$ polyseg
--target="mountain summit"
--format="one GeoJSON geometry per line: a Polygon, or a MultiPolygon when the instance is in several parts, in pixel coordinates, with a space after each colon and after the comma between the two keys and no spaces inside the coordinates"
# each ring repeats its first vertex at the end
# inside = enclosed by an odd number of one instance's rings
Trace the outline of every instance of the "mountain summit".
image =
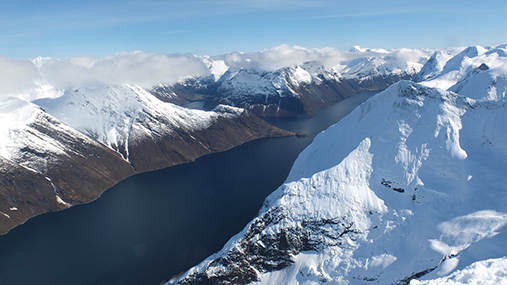
{"type": "Polygon", "coordinates": [[[285,183],[267,198],[258,216],[226,244],[223,249],[182,275],[170,280],[167,284],[326,284],[442,284],[446,280],[466,283],[466,276],[477,276],[469,280],[482,280],[480,276],[495,276],[498,284],[507,282],[507,272],[502,268],[507,251],[507,234],[504,227],[507,222],[507,179],[503,172],[507,167],[507,128],[504,123],[507,119],[506,99],[507,85],[505,46],[490,49],[471,47],[451,58],[437,52],[421,71],[419,83],[400,81],[371,98],[338,123],[318,135],[312,144],[299,155],[285,183]]]}

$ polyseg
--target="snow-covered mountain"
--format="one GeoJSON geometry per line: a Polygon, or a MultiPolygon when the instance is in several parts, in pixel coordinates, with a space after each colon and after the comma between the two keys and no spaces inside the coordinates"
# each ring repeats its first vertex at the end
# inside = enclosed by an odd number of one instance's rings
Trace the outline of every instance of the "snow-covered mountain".
{"type": "Polygon", "coordinates": [[[507,282],[504,261],[507,251],[507,199],[505,170],[507,166],[507,110],[505,106],[507,90],[507,70],[505,46],[493,48],[469,47],[451,58],[438,53],[422,70],[418,78],[428,79],[419,83],[401,81],[371,98],[338,123],[317,136],[313,143],[299,155],[285,183],[267,198],[258,216],[224,246],[222,250],[182,275],[170,280],[168,284],[400,284],[443,284],[447,281],[468,284],[491,277],[502,284],[507,282]]]}
{"type": "Polygon", "coordinates": [[[456,55],[452,57],[444,52],[436,52],[431,59],[427,61],[420,74],[416,77],[419,81],[423,81],[423,84],[427,86],[438,87],[442,89],[448,89],[462,81],[475,76],[476,74],[489,69],[497,70],[500,74],[505,70],[506,56],[505,58],[506,46],[501,45],[494,48],[486,48],[478,46],[473,46],[466,48],[456,55]]]}
{"type": "Polygon", "coordinates": [[[123,179],[135,173],[132,167],[109,148],[56,119],[34,104],[18,98],[9,97],[0,102],[0,215],[0,234],[4,234],[12,228],[24,222],[29,218],[42,213],[64,209],[76,204],[91,201],[97,197],[106,189],[123,179]]]}
{"type": "MultiPolygon", "coordinates": [[[[330,104],[351,96],[363,90],[381,90],[402,79],[410,79],[419,72],[428,58],[428,51],[402,49],[389,51],[365,49],[357,49],[328,61],[321,60],[309,61],[303,63],[274,70],[262,69],[255,67],[236,68],[230,67],[215,83],[208,86],[211,91],[216,97],[213,102],[246,108],[261,116],[295,116],[307,114],[313,116],[321,108],[330,104]]],[[[247,57],[246,62],[252,62],[247,57]]]]}
{"type": "Polygon", "coordinates": [[[277,129],[242,109],[219,105],[212,111],[204,111],[185,108],[161,101],[147,91],[135,85],[116,85],[91,88],[78,88],[56,91],[50,88],[32,96],[39,99],[28,101],[21,96],[8,96],[0,98],[0,215],[0,235],[31,217],[45,212],[59,210],[94,200],[104,191],[125,178],[136,173],[158,169],[194,160],[202,155],[225,150],[251,140],[264,137],[293,135],[290,133],[277,129]]]}
{"type": "Polygon", "coordinates": [[[372,81],[379,78],[385,78],[389,77],[398,78],[411,78],[420,71],[423,65],[428,59],[428,51],[404,49],[399,49],[390,51],[380,50],[375,52],[370,49],[360,49],[351,53],[356,55],[353,60],[345,62],[340,71],[343,74],[344,78],[356,80],[360,82],[365,81],[372,81]]]}
{"type": "Polygon", "coordinates": [[[212,86],[213,92],[218,96],[213,100],[217,103],[243,107],[248,109],[261,116],[297,116],[303,114],[315,115],[318,109],[337,101],[349,97],[359,91],[357,87],[352,88],[347,84],[341,84],[341,75],[334,71],[321,66],[312,73],[312,65],[309,63],[303,66],[288,67],[273,71],[268,71],[256,69],[242,69],[234,71],[228,71],[212,86]]]}
{"type": "MultiPolygon", "coordinates": [[[[146,141],[161,141],[169,137],[195,133],[208,129],[220,120],[239,117],[245,110],[224,106],[211,112],[184,108],[176,105],[162,102],[146,91],[134,85],[125,85],[123,86],[107,86],[91,89],[84,88],[80,89],[68,90],[60,97],[53,99],[41,99],[33,102],[58,119],[90,137],[100,142],[119,153],[123,159],[130,162],[136,167],[137,160],[141,158],[134,153],[131,158],[131,149],[142,143],[146,145],[146,141]]],[[[199,144],[206,144],[200,140],[199,144]]]]}

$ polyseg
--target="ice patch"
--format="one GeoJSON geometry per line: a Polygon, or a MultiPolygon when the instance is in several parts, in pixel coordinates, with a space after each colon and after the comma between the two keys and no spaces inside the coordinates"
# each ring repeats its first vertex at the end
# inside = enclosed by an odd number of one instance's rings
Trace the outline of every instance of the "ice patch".
{"type": "Polygon", "coordinates": [[[374,268],[381,267],[379,268],[384,269],[386,268],[397,260],[397,257],[394,256],[389,254],[383,254],[381,255],[373,256],[369,261],[366,267],[366,271],[370,268],[374,268]]]}
{"type": "Polygon", "coordinates": [[[507,222],[507,214],[494,211],[496,210],[483,210],[463,216],[457,217],[449,221],[440,223],[437,228],[443,233],[438,240],[434,239],[429,240],[432,249],[446,256],[456,255],[461,251],[467,248],[471,245],[483,239],[492,237],[498,234],[498,230],[504,226],[507,222]]]}
{"type": "Polygon", "coordinates": [[[1,214],[6,217],[10,219],[11,217],[7,214],[1,211],[0,210],[0,214],[1,214]]]}
{"type": "Polygon", "coordinates": [[[58,195],[56,195],[56,199],[58,203],[63,205],[67,207],[71,207],[73,205],[71,204],[66,202],[58,195]]]}
{"type": "Polygon", "coordinates": [[[461,270],[455,272],[448,276],[435,279],[422,281],[414,280],[410,281],[410,285],[463,285],[470,284],[493,285],[507,284],[507,258],[505,257],[495,259],[491,259],[482,261],[478,261],[461,270]]]}
{"type": "Polygon", "coordinates": [[[456,268],[459,263],[459,259],[457,258],[450,258],[452,259],[447,259],[443,262],[441,263],[439,267],[439,271],[437,272],[438,276],[442,276],[446,275],[450,273],[456,268]]]}

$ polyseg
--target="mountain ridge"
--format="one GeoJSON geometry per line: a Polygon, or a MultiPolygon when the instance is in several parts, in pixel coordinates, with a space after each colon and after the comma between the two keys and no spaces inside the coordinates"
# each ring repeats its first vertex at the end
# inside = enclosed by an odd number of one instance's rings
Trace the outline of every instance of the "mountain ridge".
{"type": "MultiPolygon", "coordinates": [[[[422,74],[436,74],[421,82],[400,81],[366,101],[338,123],[318,135],[309,147],[299,155],[285,182],[267,198],[257,217],[227,243],[222,250],[180,276],[173,277],[167,284],[251,284],[318,284],[332,282],[339,284],[368,284],[375,282],[394,284],[419,284],[417,279],[430,279],[426,284],[437,284],[437,278],[465,268],[479,268],[480,261],[505,256],[505,225],[507,221],[506,195],[504,189],[506,181],[502,171],[507,165],[504,121],[507,115],[505,104],[507,89],[505,83],[505,58],[499,57],[506,48],[500,45],[492,54],[485,48],[470,48],[440,64],[429,63],[438,72],[429,72],[423,68],[422,74]],[[492,68],[480,68],[484,63],[492,68]],[[455,69],[439,68],[446,65],[455,69]],[[441,84],[445,89],[434,88],[441,84]]],[[[501,282],[506,282],[505,275],[498,271],[501,282]]]]}

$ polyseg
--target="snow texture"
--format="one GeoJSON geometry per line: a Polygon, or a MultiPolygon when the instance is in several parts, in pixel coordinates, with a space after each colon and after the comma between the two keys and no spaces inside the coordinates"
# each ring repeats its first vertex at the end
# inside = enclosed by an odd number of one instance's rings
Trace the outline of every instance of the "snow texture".
{"type": "Polygon", "coordinates": [[[233,108],[218,108],[213,111],[205,111],[185,108],[169,103],[163,102],[145,90],[135,85],[125,85],[121,86],[106,86],[92,89],[84,88],[68,90],[60,97],[52,99],[42,99],[33,101],[56,118],[92,138],[102,143],[121,154],[128,161],[129,146],[147,138],[156,140],[176,129],[181,129],[190,132],[208,128],[220,117],[237,117],[242,113],[243,109],[233,108]]]}
{"type": "Polygon", "coordinates": [[[458,270],[448,276],[430,280],[420,281],[414,280],[409,284],[414,285],[460,285],[471,284],[496,285],[507,284],[507,258],[505,257],[495,259],[490,259],[476,262],[461,270],[458,270]]]}
{"type": "MultiPolygon", "coordinates": [[[[435,60],[422,69],[420,78],[430,79],[420,84],[408,81],[400,82],[371,98],[338,123],[320,134],[297,158],[285,183],[268,197],[256,218],[226,244],[222,250],[171,282],[192,282],[193,278],[219,278],[231,272],[234,276],[234,266],[223,262],[241,256],[245,256],[240,272],[253,272],[255,284],[409,284],[421,284],[415,279],[434,279],[423,284],[506,284],[505,259],[476,262],[507,255],[507,234],[504,226],[507,222],[507,178],[503,172],[507,167],[507,147],[506,68],[505,45],[494,48],[470,47],[452,57],[441,53],[431,57],[435,60]],[[262,248],[275,248],[277,243],[284,244],[277,256],[268,251],[271,261],[263,261],[262,248]],[[270,269],[264,264],[271,264],[277,269],[270,269]],[[438,278],[451,273],[450,277],[438,278]]],[[[366,62],[375,66],[378,59],[366,62]]],[[[366,51],[356,48],[353,52],[361,53],[366,51]]]]}

